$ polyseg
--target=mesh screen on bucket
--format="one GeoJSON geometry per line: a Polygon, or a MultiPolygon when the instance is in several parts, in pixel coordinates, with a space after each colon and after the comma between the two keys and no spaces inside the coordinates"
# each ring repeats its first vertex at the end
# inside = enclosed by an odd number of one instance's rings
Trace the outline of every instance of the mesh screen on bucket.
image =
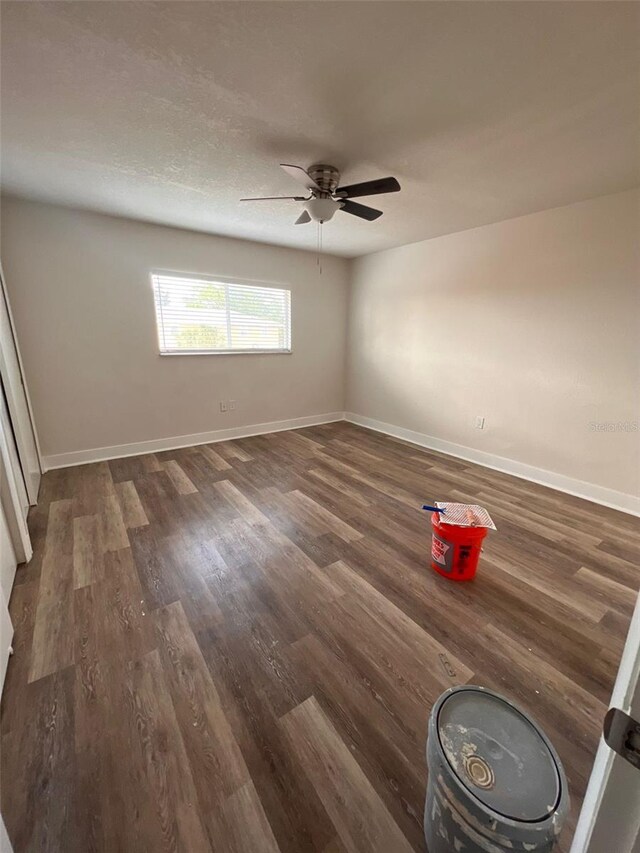
{"type": "Polygon", "coordinates": [[[483,527],[496,530],[496,527],[487,510],[478,505],[474,505],[436,501],[435,506],[444,511],[440,514],[439,523],[465,527],[483,527]]]}

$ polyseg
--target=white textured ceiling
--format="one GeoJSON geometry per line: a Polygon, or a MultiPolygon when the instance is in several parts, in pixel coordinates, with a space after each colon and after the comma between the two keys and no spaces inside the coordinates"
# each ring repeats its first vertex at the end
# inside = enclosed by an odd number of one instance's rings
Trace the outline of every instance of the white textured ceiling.
{"type": "Polygon", "coordinates": [[[354,256],[628,188],[639,183],[640,3],[612,2],[103,2],[2,2],[2,180],[8,193],[193,229],[303,248],[315,247],[316,225],[293,226],[299,211],[294,202],[240,205],[240,196],[298,193],[298,188],[277,164],[327,162],[341,168],[347,183],[394,174],[402,183],[402,193],[359,200],[383,208],[384,217],[369,223],[340,212],[323,229],[325,251],[354,256]]]}

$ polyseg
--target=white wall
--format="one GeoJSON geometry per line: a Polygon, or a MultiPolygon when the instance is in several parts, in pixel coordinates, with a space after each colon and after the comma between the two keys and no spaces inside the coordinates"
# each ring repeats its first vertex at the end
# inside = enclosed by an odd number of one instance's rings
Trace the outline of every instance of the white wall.
{"type": "Polygon", "coordinates": [[[636,189],[347,261],[325,256],[322,277],[311,253],[210,236],[26,201],[4,200],[2,208],[2,258],[45,458],[81,451],[342,411],[345,407],[344,366],[347,359],[347,411],[481,453],[588,484],[623,495],[639,495],[640,432],[592,430],[591,423],[638,423],[640,408],[640,193],[636,189]],[[294,354],[162,358],[158,354],[149,270],[153,267],[281,282],[292,289],[294,354]],[[237,411],[220,414],[219,399],[237,399],[237,411]],[[345,334],[348,280],[352,281],[346,357],[345,334]],[[487,418],[484,432],[473,428],[476,414],[487,418]]]}
{"type": "Polygon", "coordinates": [[[212,236],[15,199],[4,199],[1,218],[2,260],[44,458],[73,452],[334,412],[343,410],[348,261],[325,255],[320,276],[313,253],[212,236]],[[152,294],[149,272],[153,268],[279,282],[292,290],[292,354],[159,357],[152,294]],[[222,415],[219,410],[219,399],[236,399],[237,410],[222,415]]]}
{"type": "Polygon", "coordinates": [[[636,189],[366,256],[354,262],[348,336],[347,411],[630,495],[639,495],[640,460],[638,432],[593,432],[591,422],[635,422],[640,418],[640,194],[636,189]],[[486,430],[474,429],[475,415],[486,416],[486,430]]]}

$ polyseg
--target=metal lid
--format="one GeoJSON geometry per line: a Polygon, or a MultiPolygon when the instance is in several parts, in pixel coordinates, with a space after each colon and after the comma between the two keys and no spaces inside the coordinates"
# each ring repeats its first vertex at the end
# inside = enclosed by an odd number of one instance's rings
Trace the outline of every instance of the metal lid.
{"type": "Polygon", "coordinates": [[[453,772],[467,789],[488,808],[511,820],[534,822],[546,819],[557,807],[561,793],[560,776],[555,758],[546,741],[535,725],[514,706],[505,699],[476,687],[457,689],[445,699],[438,713],[437,730],[442,749],[453,772]]]}

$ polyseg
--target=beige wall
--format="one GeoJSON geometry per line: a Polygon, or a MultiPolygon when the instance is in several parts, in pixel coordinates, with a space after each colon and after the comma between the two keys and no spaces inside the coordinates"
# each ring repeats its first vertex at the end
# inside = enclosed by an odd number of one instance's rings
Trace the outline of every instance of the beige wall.
{"type": "Polygon", "coordinates": [[[344,409],[344,372],[348,261],[325,256],[320,277],[313,253],[200,234],[25,201],[3,200],[1,221],[2,259],[44,456],[340,411],[344,409]],[[153,268],[279,282],[292,290],[292,354],[159,357],[153,296],[148,272],[153,268]],[[219,399],[236,399],[237,410],[222,415],[219,410],[219,399]]]}
{"type": "Polygon", "coordinates": [[[348,333],[347,411],[636,496],[640,467],[639,432],[596,432],[589,428],[591,422],[636,422],[640,419],[640,195],[637,190],[595,199],[367,256],[354,262],[348,333]],[[486,416],[486,430],[474,429],[475,415],[486,416]]]}

